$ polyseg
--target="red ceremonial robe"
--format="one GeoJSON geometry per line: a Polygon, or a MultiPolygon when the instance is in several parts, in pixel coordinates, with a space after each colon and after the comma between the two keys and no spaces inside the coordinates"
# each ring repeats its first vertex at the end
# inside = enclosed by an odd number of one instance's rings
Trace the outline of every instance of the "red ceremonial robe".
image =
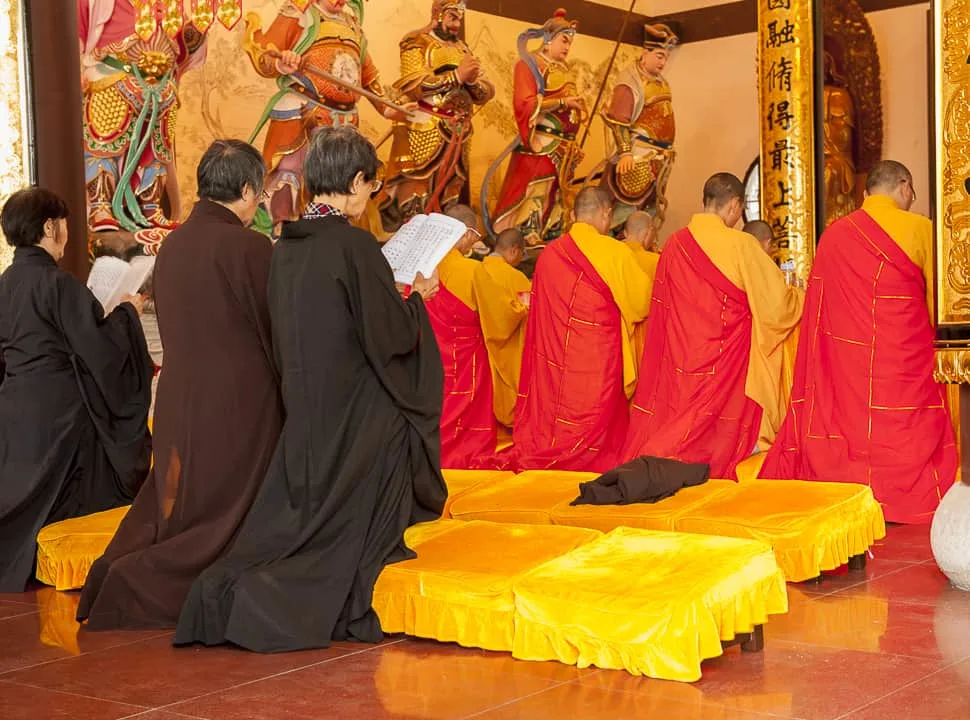
{"type": "Polygon", "coordinates": [[[942,495],[954,482],[958,465],[954,434],[946,406],[944,389],[934,381],[934,332],[927,312],[925,279],[921,270],[865,211],[859,210],[831,225],[820,245],[808,287],[789,412],[759,475],[768,478],[852,482],[870,485],[889,522],[929,523],[942,495]]]}
{"type": "Polygon", "coordinates": [[[442,284],[437,295],[426,303],[431,325],[436,337],[444,369],[444,395],[441,424],[442,467],[452,469],[468,468],[477,465],[480,458],[494,455],[497,441],[497,421],[494,415],[491,372],[487,349],[481,327],[479,315],[442,284]]]}
{"type": "Polygon", "coordinates": [[[513,429],[515,464],[520,469],[559,469],[573,471],[605,472],[618,464],[619,453],[626,431],[629,413],[625,392],[622,353],[622,316],[609,288],[568,233],[545,248],[537,262],[525,339],[519,393],[513,429]]]}
{"type": "Polygon", "coordinates": [[[736,464],[753,453],[758,439],[762,408],[744,394],[751,348],[752,316],[746,293],[729,281],[704,252],[686,227],[672,236],[661,254],[654,286],[653,304],[649,315],[637,390],[634,396],[630,422],[622,459],[627,460],[640,456],[669,457],[685,462],[711,464],[711,478],[733,478],[736,464]]]}

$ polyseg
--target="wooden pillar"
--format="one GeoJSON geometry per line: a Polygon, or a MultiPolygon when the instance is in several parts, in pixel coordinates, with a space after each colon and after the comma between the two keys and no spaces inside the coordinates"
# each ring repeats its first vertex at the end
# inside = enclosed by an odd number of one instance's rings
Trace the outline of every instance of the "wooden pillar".
{"type": "Polygon", "coordinates": [[[806,281],[813,261],[816,234],[815,163],[814,13],[812,0],[758,0],[758,75],[761,122],[761,217],[771,225],[779,248],[778,255],[781,263],[793,259],[797,275],[806,281]]]}
{"type": "Polygon", "coordinates": [[[25,0],[29,68],[35,141],[36,183],[64,197],[70,212],[69,227],[70,241],[61,265],[82,280],[86,280],[89,269],[87,245],[87,217],[83,149],[80,77],[80,60],[78,44],[77,5],[76,0],[25,0]]]}

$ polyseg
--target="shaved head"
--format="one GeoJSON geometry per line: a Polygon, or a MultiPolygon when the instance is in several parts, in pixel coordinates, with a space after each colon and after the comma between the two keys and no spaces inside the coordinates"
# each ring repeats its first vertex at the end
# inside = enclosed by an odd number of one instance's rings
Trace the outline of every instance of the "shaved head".
{"type": "Polygon", "coordinates": [[[909,210],[915,200],[915,192],[912,175],[908,168],[901,163],[891,160],[882,160],[876,164],[868,174],[866,184],[866,194],[887,196],[893,199],[899,207],[905,210],[909,210]]]}
{"type": "Polygon", "coordinates": [[[654,232],[653,218],[649,213],[641,211],[636,211],[627,218],[625,226],[626,237],[630,240],[638,242],[645,247],[653,242],[654,232]]]}
{"type": "Polygon", "coordinates": [[[458,242],[455,247],[463,254],[468,254],[482,236],[479,230],[479,220],[477,215],[469,206],[461,204],[455,204],[448,207],[444,212],[445,215],[459,221],[465,225],[468,230],[458,242]]]}
{"type": "Polygon", "coordinates": [[[612,221],[612,212],[613,200],[610,192],[600,186],[590,186],[584,188],[577,194],[574,205],[574,213],[576,221],[588,224],[595,228],[600,234],[607,234],[612,221]]]}
{"type": "Polygon", "coordinates": [[[774,239],[771,227],[768,223],[762,220],[755,220],[747,223],[743,226],[743,231],[753,236],[758,240],[762,247],[766,252],[770,252],[772,243],[774,239]]]}
{"type": "Polygon", "coordinates": [[[524,236],[518,229],[513,228],[505,230],[498,234],[495,244],[495,251],[500,253],[517,250],[524,250],[526,245],[524,236]]]}
{"type": "Polygon", "coordinates": [[[705,209],[716,211],[723,208],[733,200],[743,200],[744,188],[743,184],[738,177],[730,173],[721,172],[711,176],[704,185],[703,194],[703,202],[705,209]]]}

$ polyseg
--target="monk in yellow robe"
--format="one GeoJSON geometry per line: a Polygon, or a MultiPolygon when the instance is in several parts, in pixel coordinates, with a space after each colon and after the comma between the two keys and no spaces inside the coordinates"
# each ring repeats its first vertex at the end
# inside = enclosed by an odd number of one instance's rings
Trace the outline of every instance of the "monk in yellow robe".
{"type": "MultiPolygon", "coordinates": [[[[643,211],[637,211],[628,216],[625,227],[626,243],[633,250],[635,258],[649,278],[651,295],[658,265],[660,258],[660,253],[656,246],[657,234],[652,215],[643,211]]],[[[642,321],[636,326],[633,339],[634,357],[638,366],[643,353],[647,323],[642,321]]]]}
{"type": "Polygon", "coordinates": [[[647,324],[646,341],[623,460],[645,455],[710,464],[712,477],[733,478],[736,464],[756,451],[761,437],[770,442],[784,418],[779,399],[783,344],[801,319],[804,293],[787,285],[784,276],[751,235],[734,229],[742,217],[744,189],[740,179],[728,173],[717,173],[706,182],[703,195],[704,212],[693,216],[688,227],[672,235],[664,248],[655,279],[653,308],[647,324]]]}
{"type": "Polygon", "coordinates": [[[438,294],[426,303],[431,325],[437,341],[444,371],[444,394],[441,423],[442,468],[461,469],[473,467],[481,458],[495,455],[498,425],[494,415],[491,370],[480,318],[479,305],[475,288],[475,273],[480,263],[466,256],[481,236],[478,218],[468,206],[455,205],[445,213],[465,224],[467,231],[438,266],[440,288],[438,294]]]}
{"type": "Polygon", "coordinates": [[[519,383],[527,317],[530,300],[531,282],[517,267],[525,257],[525,239],[520,230],[512,228],[501,232],[496,239],[494,251],[481,262],[475,272],[474,283],[479,308],[480,320],[492,371],[494,412],[499,423],[506,427],[512,427],[519,383]]]}
{"type": "Polygon", "coordinates": [[[517,464],[520,469],[554,468],[577,471],[604,471],[616,466],[629,420],[629,399],[636,385],[637,374],[632,341],[635,325],[646,317],[650,306],[650,281],[629,247],[606,235],[611,225],[612,199],[607,189],[588,186],[577,195],[574,207],[576,221],[569,231],[544,249],[537,262],[527,327],[518,400],[513,431],[517,464]]]}
{"type": "MultiPolygon", "coordinates": [[[[776,416],[784,416],[787,411],[790,400],[794,376],[794,367],[797,351],[799,336],[799,326],[796,326],[782,345],[782,370],[780,378],[776,416]]],[[[754,220],[746,223],[743,228],[743,232],[750,234],[757,240],[766,254],[773,257],[776,247],[773,232],[771,226],[763,220],[754,220]]],[[[763,432],[759,438],[759,449],[765,451],[773,444],[774,432],[770,427],[765,428],[763,422],[763,432]]]]}

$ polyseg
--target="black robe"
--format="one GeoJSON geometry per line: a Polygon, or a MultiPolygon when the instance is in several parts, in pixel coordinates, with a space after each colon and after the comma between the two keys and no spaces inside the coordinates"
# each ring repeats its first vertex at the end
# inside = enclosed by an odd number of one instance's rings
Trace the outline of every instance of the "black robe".
{"type": "Polygon", "coordinates": [[[33,573],[36,553],[36,534],[45,524],[129,504],[149,471],[152,442],[147,427],[153,368],[136,311],[125,302],[105,318],[101,304],[80,281],[60,269],[44,248],[17,248],[12,265],[0,277],[0,344],[6,365],[6,376],[0,388],[0,592],[22,592],[33,573]]]}
{"type": "Polygon", "coordinates": [[[185,223],[168,235],[155,263],[154,287],[159,329],[164,347],[164,367],[159,378],[154,421],[155,466],[104,555],[93,564],[79,602],[78,620],[88,619],[87,628],[95,630],[174,627],[189,588],[201,572],[223,555],[238,531],[262,483],[282,428],[282,404],[273,356],[267,295],[272,245],[267,237],[244,227],[236,214],[216,203],[202,199],[185,223]]]}
{"type": "Polygon", "coordinates": [[[175,644],[231,642],[254,651],[269,652],[328,647],[332,640],[380,641],[383,632],[371,605],[374,584],[385,565],[415,556],[402,541],[407,526],[440,517],[447,494],[440,469],[440,424],[444,371],[422,299],[415,294],[404,302],[395,289],[392,273],[374,238],[338,216],[287,224],[274,253],[270,277],[269,300],[275,353],[281,373],[286,418],[281,440],[256,500],[230,552],[197,579],[184,604],[175,637],[175,644]]]}

